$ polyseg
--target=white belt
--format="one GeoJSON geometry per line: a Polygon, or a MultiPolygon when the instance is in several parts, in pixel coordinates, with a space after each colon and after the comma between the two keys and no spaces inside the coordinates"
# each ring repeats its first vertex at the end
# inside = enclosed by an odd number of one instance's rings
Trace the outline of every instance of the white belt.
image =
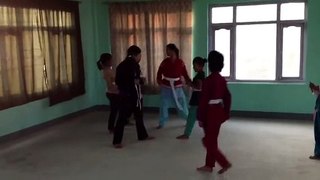
{"type": "Polygon", "coordinates": [[[174,83],[175,82],[180,80],[180,78],[172,78],[164,77],[165,80],[169,81],[170,85],[173,95],[175,102],[178,108],[178,109],[183,110],[183,109],[180,103],[179,103],[177,95],[175,90],[174,83]]]}
{"type": "Polygon", "coordinates": [[[180,81],[178,80],[180,80],[179,76],[178,78],[174,78],[164,77],[164,79],[170,82],[180,81]]]}
{"type": "Polygon", "coordinates": [[[197,89],[193,88],[192,91],[197,92],[201,92],[203,90],[201,89],[197,89]]]}
{"type": "Polygon", "coordinates": [[[213,99],[209,101],[208,104],[212,105],[217,104],[223,103],[223,100],[221,99],[213,99]]]}
{"type": "Polygon", "coordinates": [[[142,97],[141,88],[139,84],[135,84],[135,87],[138,99],[137,97],[137,101],[136,106],[137,108],[138,106],[141,111],[142,107],[141,101],[142,97]]]}

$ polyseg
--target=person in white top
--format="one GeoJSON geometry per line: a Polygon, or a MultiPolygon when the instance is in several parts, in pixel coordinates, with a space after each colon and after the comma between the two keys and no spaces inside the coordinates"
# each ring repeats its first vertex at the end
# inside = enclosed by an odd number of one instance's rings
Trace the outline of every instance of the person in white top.
{"type": "Polygon", "coordinates": [[[116,119],[118,114],[118,112],[119,106],[118,108],[119,100],[119,94],[117,86],[115,83],[115,72],[112,68],[112,55],[108,53],[104,53],[102,54],[101,54],[100,58],[97,63],[98,69],[103,72],[103,77],[105,81],[107,86],[106,89],[106,95],[109,100],[110,104],[110,111],[108,123],[108,129],[110,134],[113,133],[116,119]]]}

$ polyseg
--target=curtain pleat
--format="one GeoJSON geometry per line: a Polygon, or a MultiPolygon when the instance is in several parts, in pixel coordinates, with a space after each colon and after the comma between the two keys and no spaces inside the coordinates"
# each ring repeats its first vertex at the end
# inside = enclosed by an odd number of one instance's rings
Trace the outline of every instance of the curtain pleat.
{"type": "Polygon", "coordinates": [[[191,70],[192,35],[192,0],[178,0],[164,1],[124,3],[110,3],[109,6],[112,49],[112,53],[115,61],[115,65],[119,64],[125,57],[127,48],[134,44],[139,46],[142,50],[142,60],[140,64],[143,74],[147,80],[144,93],[149,94],[153,94],[158,93],[158,86],[156,82],[156,74],[161,61],[166,57],[165,48],[168,43],[175,43],[180,50],[180,56],[184,61],[190,74],[191,70]]]}

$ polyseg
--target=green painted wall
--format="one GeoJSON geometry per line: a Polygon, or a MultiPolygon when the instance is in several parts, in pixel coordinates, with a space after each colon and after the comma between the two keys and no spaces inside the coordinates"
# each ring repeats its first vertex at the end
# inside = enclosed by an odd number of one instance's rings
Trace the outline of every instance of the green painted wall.
{"type": "MultiPolygon", "coordinates": [[[[0,136],[4,135],[54,119],[96,105],[107,104],[108,102],[104,94],[105,90],[105,86],[100,73],[96,68],[96,61],[102,52],[110,52],[110,34],[109,30],[107,4],[103,4],[107,0],[81,0],[80,7],[80,14],[82,38],[85,64],[86,90],[86,94],[82,96],[61,104],[49,108],[47,99],[36,101],[20,106],[0,111],[0,136]]],[[[230,83],[229,87],[233,95],[233,110],[274,112],[301,113],[311,113],[312,111],[315,98],[308,91],[306,83],[295,84],[273,83],[230,83]]],[[[306,81],[312,81],[320,83],[320,75],[319,71],[320,63],[319,57],[320,43],[320,11],[317,10],[320,5],[320,1],[316,0],[308,0],[307,46],[306,58],[306,81]]],[[[206,56],[208,52],[207,46],[208,44],[208,6],[213,3],[224,3],[259,2],[259,0],[193,0],[194,21],[193,32],[193,55],[206,56]]],[[[156,95],[152,96],[145,96],[145,106],[154,107],[159,105],[159,96],[156,95]]]]}

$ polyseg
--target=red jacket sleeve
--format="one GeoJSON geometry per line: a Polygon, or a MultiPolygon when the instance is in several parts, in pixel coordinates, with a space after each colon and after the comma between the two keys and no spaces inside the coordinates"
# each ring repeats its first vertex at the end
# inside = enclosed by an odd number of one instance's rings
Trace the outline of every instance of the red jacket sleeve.
{"type": "Polygon", "coordinates": [[[158,69],[157,76],[157,82],[160,86],[162,84],[162,80],[163,70],[163,62],[162,62],[159,67],[158,69]]]}
{"type": "Polygon", "coordinates": [[[203,122],[204,124],[207,119],[207,113],[209,98],[209,92],[210,92],[209,88],[209,84],[207,79],[206,78],[203,82],[202,87],[201,97],[199,103],[197,113],[197,120],[203,122]]]}

